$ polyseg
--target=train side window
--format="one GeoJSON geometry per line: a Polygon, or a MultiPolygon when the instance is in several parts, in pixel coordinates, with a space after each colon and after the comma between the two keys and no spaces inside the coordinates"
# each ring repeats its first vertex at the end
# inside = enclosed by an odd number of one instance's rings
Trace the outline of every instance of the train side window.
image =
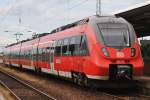
{"type": "Polygon", "coordinates": [[[42,55],[42,49],[40,47],[38,50],[38,60],[41,61],[42,60],[41,57],[42,59],[41,53],[42,55]]]}
{"type": "Polygon", "coordinates": [[[62,41],[60,40],[59,39],[56,43],[55,52],[55,56],[60,56],[61,54],[61,47],[62,41]]]}
{"type": "Polygon", "coordinates": [[[46,50],[46,61],[49,61],[49,59],[50,47],[47,47],[46,50]]]}
{"type": "Polygon", "coordinates": [[[21,51],[22,57],[23,60],[24,58],[24,51],[21,51]]]}
{"type": "Polygon", "coordinates": [[[46,55],[47,53],[47,49],[45,48],[43,48],[43,61],[47,61],[46,55]]]}
{"type": "Polygon", "coordinates": [[[26,54],[26,59],[28,59],[29,58],[28,51],[27,49],[26,54]]]}
{"type": "Polygon", "coordinates": [[[83,56],[85,56],[89,54],[88,49],[87,43],[87,39],[85,35],[83,35],[81,40],[80,49],[80,54],[83,56]]]}
{"type": "Polygon", "coordinates": [[[79,49],[80,49],[81,36],[76,36],[75,39],[75,47],[74,54],[72,54],[76,56],[80,55],[79,49]]]}
{"type": "Polygon", "coordinates": [[[42,61],[42,57],[43,49],[41,47],[40,52],[40,61],[42,61]]]}
{"type": "Polygon", "coordinates": [[[25,59],[25,51],[23,51],[23,59],[25,59]]]}
{"type": "MultiPolygon", "coordinates": [[[[39,60],[40,56],[39,58],[40,54],[40,48],[38,48],[37,51],[37,59],[39,62],[40,58],[39,60]]],[[[36,60],[36,55],[34,55],[34,60],[36,60]]]]}
{"type": "Polygon", "coordinates": [[[27,59],[31,58],[30,57],[30,51],[28,49],[27,54],[27,59]]]}
{"type": "Polygon", "coordinates": [[[20,59],[22,59],[22,51],[20,51],[20,59]]]}
{"type": "Polygon", "coordinates": [[[50,52],[50,47],[47,47],[46,50],[46,54],[49,54],[50,52]]]}
{"type": "Polygon", "coordinates": [[[38,49],[37,48],[33,48],[32,51],[32,60],[35,61],[36,61],[37,57],[36,59],[38,53],[38,49]]]}
{"type": "Polygon", "coordinates": [[[43,61],[45,61],[45,50],[46,49],[42,48],[41,59],[43,61]]]}
{"type": "Polygon", "coordinates": [[[62,46],[62,54],[63,56],[67,56],[68,54],[68,49],[69,39],[67,38],[63,40],[65,41],[64,42],[62,46]]]}
{"type": "Polygon", "coordinates": [[[56,41],[55,52],[55,56],[58,56],[58,50],[59,52],[58,44],[59,46],[59,41],[56,41]]]}
{"type": "Polygon", "coordinates": [[[71,37],[70,40],[69,49],[69,53],[67,53],[71,56],[73,56],[73,54],[75,50],[75,37],[71,37]]]}

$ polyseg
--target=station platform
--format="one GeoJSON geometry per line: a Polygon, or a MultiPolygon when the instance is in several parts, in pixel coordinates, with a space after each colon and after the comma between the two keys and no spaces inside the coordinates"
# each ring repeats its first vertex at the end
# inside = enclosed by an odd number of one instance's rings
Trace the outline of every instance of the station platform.
{"type": "Polygon", "coordinates": [[[150,90],[150,77],[146,76],[144,76],[139,79],[139,83],[146,88],[149,88],[150,90]]]}
{"type": "Polygon", "coordinates": [[[150,95],[150,77],[146,76],[144,76],[140,78],[137,85],[139,85],[137,86],[141,88],[139,89],[143,91],[140,91],[145,94],[150,95]]]}

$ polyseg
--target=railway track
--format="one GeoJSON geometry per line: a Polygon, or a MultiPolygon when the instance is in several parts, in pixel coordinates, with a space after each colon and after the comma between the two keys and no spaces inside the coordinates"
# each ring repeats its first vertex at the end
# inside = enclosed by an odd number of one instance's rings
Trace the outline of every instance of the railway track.
{"type": "MultiPolygon", "coordinates": [[[[78,89],[79,88],[78,91],[79,92],[84,91],[86,89],[86,90],[90,92],[91,93],[89,94],[94,93],[93,96],[96,92],[97,96],[95,99],[92,100],[150,100],[150,96],[142,95],[139,93],[138,95],[138,93],[134,91],[126,90],[128,92],[124,93],[120,93],[119,91],[115,92],[114,91],[116,90],[112,90],[108,89],[110,90],[104,90],[106,89],[102,90],[97,89],[99,90],[94,90],[94,91],[89,89],[87,90],[87,88],[83,89],[78,87],[77,85],[78,89]],[[94,92],[91,92],[92,91],[94,92]],[[134,92],[136,93],[133,93],[134,92]],[[97,99],[98,98],[100,99],[97,99]]],[[[48,92],[49,91],[46,91],[51,89],[46,88],[48,89],[47,90],[42,87],[44,86],[43,85],[38,87],[41,88],[42,91],[48,92]]],[[[9,72],[11,73],[10,75],[15,77],[19,77],[18,76],[13,74],[14,73],[9,72]]],[[[65,83],[65,84],[67,83],[69,86],[69,83],[67,82],[63,82],[62,84],[65,83]]],[[[0,71],[0,79],[1,81],[1,76],[2,76],[0,71]]],[[[7,73],[7,70],[6,72],[3,70],[4,73],[7,73]]],[[[64,100],[61,98],[61,99],[59,98],[60,100],[64,100]]],[[[30,95],[27,96],[30,97],[31,93],[30,95]]],[[[44,83],[47,84],[48,86],[48,83],[44,83]]],[[[24,96],[23,99],[21,100],[24,100],[24,96]]],[[[27,71],[26,71],[27,73],[29,72],[27,71]]],[[[68,87],[64,88],[67,89],[67,88],[68,87]]],[[[38,100],[40,100],[39,97],[38,100]]],[[[76,94],[72,95],[73,96],[76,94]]],[[[87,98],[88,98],[88,96],[86,97],[87,98]]],[[[28,99],[31,100],[33,99],[28,99]]],[[[43,99],[46,100],[48,99],[43,99]]],[[[50,99],[53,100],[55,99],[50,99]]],[[[71,100],[73,99],[68,99],[71,100]]],[[[121,89],[120,91],[122,91],[121,89]]],[[[35,100],[34,98],[33,100],[35,100]]],[[[66,100],[68,100],[67,98],[66,100]]],[[[88,99],[86,99],[88,100],[90,99],[88,99]]],[[[47,81],[47,78],[46,79],[47,81]]],[[[59,82],[60,84],[60,81],[59,82]]],[[[75,86],[76,88],[76,85],[75,86]]],[[[63,93],[62,94],[63,96],[63,93]]]]}
{"type": "Polygon", "coordinates": [[[109,94],[106,93],[104,94],[109,96],[114,100],[150,100],[150,96],[141,95],[137,94],[139,95],[129,96],[121,96],[109,94]]]}
{"type": "MultiPolygon", "coordinates": [[[[150,100],[150,96],[145,95],[138,93],[134,92],[136,93],[126,94],[120,94],[119,92],[114,94],[113,93],[103,92],[103,94],[108,96],[112,98],[112,100],[150,100]]],[[[130,91],[131,90],[127,91],[130,92],[130,91]]]]}
{"type": "Polygon", "coordinates": [[[10,91],[15,98],[17,100],[56,100],[55,98],[35,88],[21,80],[5,72],[0,71],[0,83],[6,88],[10,91]]]}

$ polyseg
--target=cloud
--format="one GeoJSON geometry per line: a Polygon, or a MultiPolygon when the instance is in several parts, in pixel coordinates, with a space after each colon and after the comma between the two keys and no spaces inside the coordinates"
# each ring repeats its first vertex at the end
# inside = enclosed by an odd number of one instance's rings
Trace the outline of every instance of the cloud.
{"type": "Polygon", "coordinates": [[[10,5],[12,4],[10,4],[6,6],[2,5],[4,6],[0,6],[0,15],[4,15],[8,14],[8,13],[12,6],[10,5]]]}
{"type": "MultiPolygon", "coordinates": [[[[1,5],[0,8],[0,21],[2,21],[4,22],[2,23],[0,22],[0,29],[3,30],[17,30],[15,31],[22,30],[20,31],[32,30],[38,32],[50,32],[50,30],[69,23],[95,14],[96,10],[96,0],[7,0],[10,1],[9,3],[1,5]],[[18,27],[18,18],[21,16],[22,21],[21,26],[18,27]],[[5,19],[6,20],[3,20],[3,16],[5,19]],[[26,26],[30,26],[31,27],[26,27],[26,26]],[[5,18],[5,15],[6,16],[8,17],[5,18]]],[[[102,13],[107,13],[107,14],[117,10],[126,8],[136,3],[143,2],[143,0],[125,0],[127,1],[119,0],[102,0],[102,13]]],[[[8,34],[6,35],[1,35],[1,37],[0,39],[3,39],[6,44],[15,41],[13,34],[14,33],[3,33],[1,32],[0,34],[8,34]]],[[[25,39],[30,37],[31,35],[31,33],[25,33],[22,37],[21,39],[25,39]]]]}

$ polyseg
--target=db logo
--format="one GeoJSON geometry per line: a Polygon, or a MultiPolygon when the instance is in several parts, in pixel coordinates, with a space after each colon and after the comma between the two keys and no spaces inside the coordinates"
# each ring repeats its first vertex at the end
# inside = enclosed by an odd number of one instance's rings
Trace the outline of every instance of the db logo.
{"type": "Polygon", "coordinates": [[[61,60],[60,59],[56,59],[56,63],[59,64],[61,64],[61,60]]]}
{"type": "Polygon", "coordinates": [[[124,57],[124,53],[122,52],[117,52],[117,57],[122,58],[124,57]]]}

